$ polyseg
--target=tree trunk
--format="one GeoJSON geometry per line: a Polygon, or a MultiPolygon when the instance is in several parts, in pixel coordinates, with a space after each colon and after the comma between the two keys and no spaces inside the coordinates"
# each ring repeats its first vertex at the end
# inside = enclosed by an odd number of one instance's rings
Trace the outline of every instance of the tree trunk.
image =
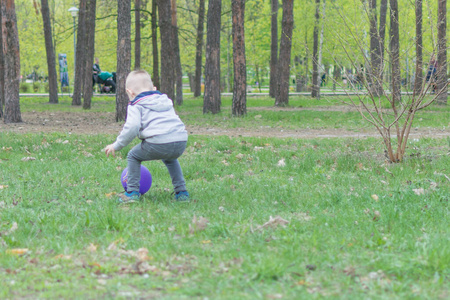
{"type": "Polygon", "coordinates": [[[389,0],[381,0],[380,5],[380,16],[379,33],[380,55],[380,59],[381,63],[380,72],[380,79],[379,79],[382,90],[383,89],[384,67],[385,63],[384,59],[385,45],[386,26],[387,12],[388,3],[386,2],[389,0]]]}
{"type": "Polygon", "coordinates": [[[85,54],[85,62],[83,92],[83,109],[91,109],[91,101],[93,93],[93,63],[95,51],[95,29],[96,7],[96,0],[87,0],[87,9],[85,27],[85,43],[86,47],[85,54]]]}
{"type": "Polygon", "coordinates": [[[293,10],[293,0],[284,0],[283,3],[282,29],[280,45],[280,52],[278,62],[278,66],[277,75],[278,79],[277,84],[277,90],[275,102],[275,106],[287,106],[289,103],[289,95],[290,73],[291,49],[292,45],[293,23],[294,25],[293,10]]]}
{"type": "Polygon", "coordinates": [[[159,0],[158,3],[159,23],[161,39],[161,82],[160,91],[166,94],[170,99],[174,100],[175,93],[174,89],[175,79],[175,66],[174,57],[173,34],[171,11],[171,2],[167,0],[159,0]]]}
{"type": "Polygon", "coordinates": [[[174,57],[173,58],[174,64],[175,70],[174,68],[175,78],[174,82],[176,85],[176,101],[175,101],[177,105],[182,105],[183,101],[182,77],[182,70],[180,54],[179,41],[178,33],[177,18],[177,13],[176,0],[171,0],[171,9],[172,31],[172,40],[174,57]]]}
{"type": "Polygon", "coordinates": [[[319,96],[318,73],[318,31],[319,21],[320,13],[319,15],[320,7],[320,0],[316,0],[316,4],[315,21],[313,35],[314,40],[313,49],[313,65],[312,86],[311,97],[316,98],[320,97],[319,96]]]}
{"type": "Polygon", "coordinates": [[[325,16],[326,4],[326,0],[321,0],[323,1],[322,14],[322,20],[320,36],[319,42],[318,57],[318,76],[317,80],[318,86],[318,94],[317,98],[320,98],[320,88],[322,83],[321,80],[321,74],[322,72],[327,73],[322,68],[322,56],[323,50],[324,32],[325,16]]]}
{"type": "Polygon", "coordinates": [[[271,46],[270,67],[270,71],[269,94],[270,97],[275,98],[277,93],[277,74],[278,50],[278,0],[271,0],[271,46]]]}
{"type": "Polygon", "coordinates": [[[86,44],[85,46],[86,37],[85,39],[86,30],[86,26],[85,26],[87,10],[86,9],[87,4],[87,0],[80,0],[79,5],[78,27],[76,41],[77,39],[76,47],[75,62],[75,76],[73,92],[72,99],[72,105],[76,106],[81,105],[81,99],[84,81],[85,67],[86,63],[85,56],[86,44]]]}
{"type": "Polygon", "coordinates": [[[53,48],[52,35],[50,16],[50,12],[48,2],[48,0],[41,0],[41,10],[43,21],[44,32],[45,42],[47,61],[48,72],[49,94],[49,103],[58,103],[58,92],[56,66],[56,62],[55,53],[53,48]]]}
{"type": "Polygon", "coordinates": [[[371,92],[374,97],[379,97],[383,94],[382,83],[383,63],[382,59],[382,55],[381,42],[378,29],[377,14],[376,5],[377,7],[377,0],[370,0],[369,3],[370,34],[370,72],[369,81],[371,85],[371,92]]]}
{"type": "Polygon", "coordinates": [[[0,13],[2,16],[1,29],[3,33],[2,36],[2,42],[4,70],[4,94],[5,98],[4,121],[6,123],[17,123],[22,122],[20,107],[19,93],[20,77],[20,60],[19,41],[17,23],[14,0],[2,0],[0,3],[0,13]]]}
{"type": "Polygon", "coordinates": [[[2,4],[0,4],[0,117],[1,119],[4,115],[3,108],[5,104],[4,82],[5,81],[4,72],[4,62],[3,41],[3,36],[2,31],[3,33],[2,26],[2,4]]]}
{"type": "Polygon", "coordinates": [[[446,0],[439,0],[438,5],[438,40],[437,63],[437,72],[436,93],[438,93],[437,100],[437,104],[447,105],[448,90],[447,67],[447,51],[446,24],[447,20],[446,16],[447,12],[446,7],[446,0]]]}
{"type": "Polygon", "coordinates": [[[135,0],[135,47],[134,56],[135,60],[134,69],[136,70],[140,69],[141,61],[140,63],[141,57],[141,34],[140,17],[141,1],[139,0],[135,0]]]}
{"type": "Polygon", "coordinates": [[[221,0],[209,0],[209,5],[207,17],[207,37],[206,50],[205,73],[205,88],[203,108],[203,113],[211,113],[215,114],[220,112],[221,99],[220,78],[220,40],[221,18],[221,7],[222,5],[221,0]]]}
{"type": "Polygon", "coordinates": [[[392,95],[393,103],[397,104],[400,103],[401,97],[401,84],[400,61],[400,54],[399,50],[400,46],[399,39],[399,21],[398,4],[397,0],[390,0],[390,49],[392,72],[392,95]]]}
{"type": "Polygon", "coordinates": [[[242,116],[246,115],[246,90],[247,88],[245,46],[245,33],[244,29],[245,11],[245,0],[232,0],[232,25],[233,47],[234,84],[233,87],[232,114],[234,116],[242,116]]]}
{"type": "Polygon", "coordinates": [[[415,15],[416,25],[416,66],[414,84],[414,93],[417,98],[420,94],[422,89],[423,73],[423,50],[422,27],[422,19],[423,13],[422,15],[423,5],[422,0],[415,0],[415,9],[416,17],[415,15]]]}
{"type": "Polygon", "coordinates": [[[128,100],[129,100],[126,91],[126,77],[130,71],[131,65],[131,0],[119,0],[118,5],[117,30],[118,34],[117,51],[117,61],[116,84],[116,122],[126,120],[128,100]]]}
{"type": "Polygon", "coordinates": [[[205,0],[199,0],[198,19],[197,33],[196,42],[196,49],[195,68],[194,91],[194,97],[199,97],[201,94],[201,87],[202,65],[202,57],[203,43],[204,29],[205,7],[205,0]]]}
{"type": "Polygon", "coordinates": [[[151,17],[152,37],[152,43],[153,65],[153,76],[152,80],[155,87],[160,88],[159,66],[159,53],[158,49],[157,24],[157,0],[152,0],[152,13],[151,17]]]}

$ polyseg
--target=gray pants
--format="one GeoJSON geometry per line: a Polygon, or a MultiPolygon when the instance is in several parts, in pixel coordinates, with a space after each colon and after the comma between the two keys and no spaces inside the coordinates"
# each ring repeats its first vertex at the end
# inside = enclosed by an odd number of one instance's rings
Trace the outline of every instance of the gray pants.
{"type": "Polygon", "coordinates": [[[127,192],[139,191],[140,171],[141,162],[144,161],[157,160],[161,159],[166,166],[171,177],[173,186],[175,192],[184,191],[186,190],[185,182],[181,168],[177,158],[181,156],[185,149],[187,143],[186,141],[161,144],[154,144],[143,141],[143,142],[137,145],[130,150],[127,157],[128,165],[128,175],[127,192]]]}

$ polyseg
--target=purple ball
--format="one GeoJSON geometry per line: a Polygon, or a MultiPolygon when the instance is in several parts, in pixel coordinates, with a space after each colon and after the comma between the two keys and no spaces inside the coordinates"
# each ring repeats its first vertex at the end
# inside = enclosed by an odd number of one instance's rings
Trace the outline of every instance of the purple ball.
{"type": "MultiPolygon", "coordinates": [[[[150,172],[145,166],[141,165],[141,171],[140,184],[139,193],[142,195],[146,193],[150,188],[152,184],[152,177],[150,172]]],[[[125,190],[127,189],[128,173],[128,168],[125,168],[121,175],[121,182],[125,190]]]]}

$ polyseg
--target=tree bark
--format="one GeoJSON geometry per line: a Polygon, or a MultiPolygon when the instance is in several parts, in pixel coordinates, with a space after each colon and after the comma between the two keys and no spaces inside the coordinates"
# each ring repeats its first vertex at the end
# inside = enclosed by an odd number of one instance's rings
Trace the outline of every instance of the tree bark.
{"type": "Polygon", "coordinates": [[[196,49],[195,68],[194,91],[194,97],[199,97],[201,94],[201,87],[202,65],[202,59],[203,43],[204,29],[205,7],[205,0],[199,0],[198,19],[197,33],[196,42],[196,49]]]}
{"type": "Polygon", "coordinates": [[[95,51],[95,29],[96,7],[96,0],[87,0],[87,11],[86,15],[85,32],[85,62],[83,92],[83,109],[91,109],[91,101],[93,94],[93,63],[95,51]]]}
{"type": "Polygon", "coordinates": [[[275,102],[275,106],[287,106],[289,103],[289,95],[290,73],[291,51],[292,45],[293,23],[294,25],[293,10],[293,0],[283,0],[283,8],[282,25],[280,47],[280,52],[278,62],[278,66],[277,75],[278,79],[277,84],[277,92],[275,102]]]}
{"type": "Polygon", "coordinates": [[[245,0],[232,0],[232,25],[233,47],[234,84],[233,87],[232,114],[234,116],[242,116],[246,115],[246,91],[247,87],[245,47],[245,33],[244,29],[245,11],[245,0]]]}
{"type": "Polygon", "coordinates": [[[0,3],[0,13],[2,16],[1,24],[2,36],[2,42],[4,69],[4,95],[5,99],[4,120],[5,123],[17,123],[22,122],[20,107],[19,93],[20,77],[20,58],[19,41],[17,23],[14,0],[2,0],[0,3]]]}
{"type": "Polygon", "coordinates": [[[86,37],[85,39],[86,29],[85,25],[87,10],[86,12],[87,0],[80,0],[79,5],[78,25],[77,34],[77,38],[75,58],[75,75],[73,92],[72,99],[72,105],[76,106],[81,105],[81,99],[84,81],[85,69],[86,60],[85,59],[85,54],[86,44],[85,46],[86,37]]]}
{"type": "Polygon", "coordinates": [[[381,52],[383,51],[380,38],[380,34],[378,29],[377,12],[377,0],[369,0],[369,9],[370,31],[370,74],[369,79],[371,86],[371,92],[374,97],[380,97],[383,93],[382,81],[383,65],[382,56],[381,52]]]}
{"type": "Polygon", "coordinates": [[[116,122],[126,120],[128,97],[126,93],[126,77],[130,71],[131,65],[131,0],[120,0],[118,3],[117,32],[118,30],[117,55],[116,89],[116,122]]]}
{"type": "Polygon", "coordinates": [[[321,0],[323,1],[322,14],[322,20],[320,36],[319,42],[318,57],[318,76],[317,80],[318,86],[318,94],[317,98],[320,98],[321,75],[322,71],[323,72],[327,73],[322,68],[322,56],[323,50],[324,32],[325,18],[326,4],[326,0],[321,0]]]}
{"type": "Polygon", "coordinates": [[[384,59],[385,45],[386,25],[387,15],[388,0],[381,0],[380,5],[380,16],[379,33],[380,53],[381,67],[380,79],[379,79],[382,90],[383,89],[384,67],[385,63],[384,59]]]}
{"type": "Polygon", "coordinates": [[[153,73],[152,80],[155,87],[160,88],[159,66],[159,56],[158,45],[157,26],[158,22],[157,13],[157,0],[152,0],[152,13],[151,17],[152,37],[152,43],[153,65],[153,73]]]}
{"type": "Polygon", "coordinates": [[[320,0],[316,0],[316,4],[315,21],[313,35],[314,42],[313,43],[313,67],[312,82],[312,86],[311,97],[316,98],[320,97],[319,96],[318,74],[318,31],[319,21],[320,13],[319,15],[320,7],[320,0]]]}
{"type": "Polygon", "coordinates": [[[171,0],[171,9],[172,31],[172,39],[174,58],[173,56],[174,64],[174,68],[175,78],[174,82],[176,86],[176,101],[175,101],[177,105],[182,105],[183,101],[182,78],[182,70],[180,54],[179,41],[178,33],[177,16],[177,11],[176,0],[171,0]]]}
{"type": "Polygon", "coordinates": [[[205,73],[205,88],[203,108],[203,113],[211,113],[215,114],[220,112],[221,99],[220,70],[220,40],[221,18],[221,7],[222,5],[221,0],[209,0],[209,5],[207,17],[207,37],[206,50],[205,73]]]}
{"type": "Polygon", "coordinates": [[[135,0],[135,32],[134,55],[134,60],[135,64],[134,65],[134,69],[136,70],[140,69],[141,61],[140,63],[141,57],[141,34],[140,17],[141,1],[139,0],[135,0]]]}
{"type": "Polygon", "coordinates": [[[399,37],[399,21],[398,4],[397,0],[390,0],[390,55],[392,71],[392,95],[393,103],[400,103],[401,97],[401,84],[400,61],[400,54],[399,50],[400,46],[399,37]]]}
{"type": "Polygon", "coordinates": [[[2,26],[3,28],[2,15],[2,4],[0,4],[0,117],[1,119],[4,115],[3,108],[5,104],[4,82],[5,81],[4,72],[4,62],[3,41],[3,31],[2,26]]]}
{"type": "Polygon", "coordinates": [[[416,97],[420,94],[422,89],[423,73],[423,46],[422,31],[422,27],[423,5],[422,0],[415,0],[415,9],[416,17],[415,15],[416,25],[416,64],[414,84],[414,93],[416,97]]]}
{"type": "Polygon", "coordinates": [[[277,93],[277,74],[278,50],[278,0],[271,0],[271,46],[270,67],[270,71],[269,94],[270,97],[275,98],[277,93]]]}
{"type": "Polygon", "coordinates": [[[175,79],[175,66],[174,57],[173,34],[172,22],[171,13],[171,2],[167,0],[159,0],[158,3],[159,23],[161,39],[161,82],[160,91],[166,94],[170,99],[174,100],[175,93],[174,89],[175,79]]]}
{"type": "Polygon", "coordinates": [[[46,51],[48,72],[49,94],[49,103],[58,103],[58,88],[56,66],[56,62],[55,53],[53,48],[52,35],[50,16],[50,12],[48,2],[48,0],[41,0],[41,11],[43,20],[44,34],[46,51]]]}
{"type": "Polygon", "coordinates": [[[447,51],[446,24],[447,20],[446,16],[447,12],[446,7],[446,0],[439,0],[438,5],[438,40],[437,63],[437,73],[436,92],[438,93],[437,100],[437,104],[447,105],[448,90],[447,67],[447,51]]]}

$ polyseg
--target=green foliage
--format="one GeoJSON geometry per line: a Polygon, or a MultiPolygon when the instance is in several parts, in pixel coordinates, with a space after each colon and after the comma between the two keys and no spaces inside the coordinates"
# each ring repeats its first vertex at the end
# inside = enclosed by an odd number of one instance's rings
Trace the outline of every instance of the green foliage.
{"type": "Polygon", "coordinates": [[[19,87],[20,93],[29,93],[31,89],[30,85],[28,84],[30,83],[22,82],[21,82],[19,87]]]}

